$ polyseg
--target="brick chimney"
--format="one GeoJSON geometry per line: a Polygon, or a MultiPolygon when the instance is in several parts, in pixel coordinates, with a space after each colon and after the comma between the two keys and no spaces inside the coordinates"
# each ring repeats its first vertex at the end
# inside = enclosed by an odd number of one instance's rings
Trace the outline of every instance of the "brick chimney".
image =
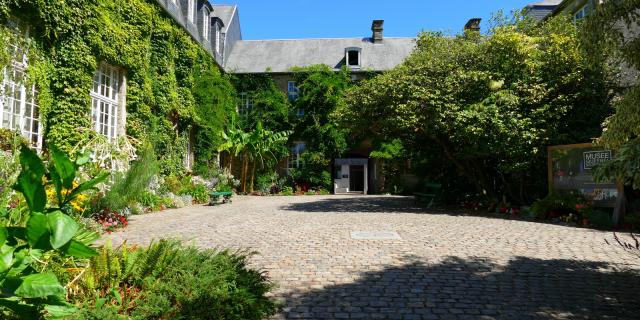
{"type": "Polygon", "coordinates": [[[373,20],[371,29],[373,33],[372,34],[372,42],[375,43],[382,43],[383,41],[383,30],[384,20],[373,20]]]}
{"type": "Polygon", "coordinates": [[[464,29],[466,31],[475,31],[479,32],[480,31],[480,27],[481,19],[479,18],[472,18],[465,24],[464,29]]]}

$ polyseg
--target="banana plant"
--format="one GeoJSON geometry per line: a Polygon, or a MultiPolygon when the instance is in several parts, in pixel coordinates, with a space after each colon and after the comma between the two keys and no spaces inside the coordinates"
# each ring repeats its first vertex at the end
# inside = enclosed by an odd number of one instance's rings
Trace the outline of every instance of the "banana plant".
{"type": "Polygon", "coordinates": [[[286,143],[288,141],[289,135],[293,132],[289,131],[274,132],[264,129],[262,123],[258,122],[255,129],[251,131],[248,145],[249,153],[252,163],[251,175],[249,184],[250,192],[253,192],[256,167],[258,161],[260,161],[261,167],[264,168],[265,159],[270,158],[277,161],[278,157],[277,154],[282,154],[287,152],[286,143]]]}
{"type": "Polygon", "coordinates": [[[65,300],[66,290],[53,273],[38,271],[44,269],[42,259],[52,253],[65,257],[88,258],[98,253],[89,246],[95,237],[86,238],[80,230],[80,225],[71,217],[64,212],[64,208],[80,194],[94,187],[107,178],[108,172],[74,187],[79,167],[89,161],[88,156],[83,156],[74,161],[56,148],[51,148],[51,160],[47,167],[37,154],[28,147],[23,146],[20,155],[21,170],[14,189],[23,195],[28,208],[28,217],[26,225],[0,225],[0,306],[10,309],[21,318],[30,319],[67,317],[77,310],[65,300]],[[56,192],[56,204],[48,207],[45,190],[46,184],[53,184],[56,192]]]}

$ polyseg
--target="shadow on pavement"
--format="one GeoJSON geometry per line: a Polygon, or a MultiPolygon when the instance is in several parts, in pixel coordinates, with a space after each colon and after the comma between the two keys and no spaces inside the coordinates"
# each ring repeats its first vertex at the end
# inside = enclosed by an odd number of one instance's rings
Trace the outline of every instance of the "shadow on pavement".
{"type": "MultiPolygon", "coordinates": [[[[347,198],[324,198],[317,201],[297,203],[292,203],[282,207],[279,209],[294,211],[307,212],[359,213],[383,212],[392,213],[426,213],[426,209],[419,206],[414,203],[413,197],[385,196],[355,196],[347,198]]],[[[433,211],[435,213],[441,210],[435,209],[429,209],[429,212],[433,211]]]]}
{"type": "Polygon", "coordinates": [[[486,259],[475,258],[467,260],[453,257],[434,265],[428,265],[407,256],[408,264],[401,267],[390,267],[381,271],[365,273],[356,283],[333,286],[307,292],[293,292],[285,296],[287,306],[283,315],[287,318],[332,319],[343,317],[366,319],[511,319],[637,319],[640,314],[640,300],[637,295],[640,284],[640,275],[638,271],[613,267],[606,263],[568,260],[542,260],[520,257],[514,259],[506,267],[496,265],[486,259]]]}

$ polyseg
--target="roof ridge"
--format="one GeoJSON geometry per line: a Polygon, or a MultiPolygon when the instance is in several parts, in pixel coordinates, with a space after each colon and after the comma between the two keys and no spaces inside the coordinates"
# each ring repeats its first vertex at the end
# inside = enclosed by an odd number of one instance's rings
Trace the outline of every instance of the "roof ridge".
{"type": "MultiPolygon", "coordinates": [[[[283,39],[244,39],[239,41],[250,42],[258,42],[279,41],[299,41],[322,40],[364,40],[371,39],[371,37],[344,37],[342,38],[305,38],[283,39]]],[[[416,37],[384,37],[385,41],[387,39],[416,39],[416,37]]]]}

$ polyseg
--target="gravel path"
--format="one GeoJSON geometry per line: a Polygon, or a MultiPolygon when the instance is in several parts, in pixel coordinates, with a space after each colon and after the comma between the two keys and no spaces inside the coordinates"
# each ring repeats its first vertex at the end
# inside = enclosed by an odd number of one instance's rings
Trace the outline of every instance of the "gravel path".
{"type": "Polygon", "coordinates": [[[562,319],[631,319],[640,317],[640,259],[612,244],[612,233],[556,225],[464,215],[416,208],[410,198],[386,196],[301,196],[297,197],[235,197],[233,203],[214,207],[198,206],[132,217],[128,230],[110,235],[116,244],[127,238],[129,243],[146,244],[153,239],[170,237],[189,240],[201,247],[249,249],[257,251],[251,262],[253,266],[266,270],[278,287],[274,293],[285,305],[276,319],[562,319]]]}

